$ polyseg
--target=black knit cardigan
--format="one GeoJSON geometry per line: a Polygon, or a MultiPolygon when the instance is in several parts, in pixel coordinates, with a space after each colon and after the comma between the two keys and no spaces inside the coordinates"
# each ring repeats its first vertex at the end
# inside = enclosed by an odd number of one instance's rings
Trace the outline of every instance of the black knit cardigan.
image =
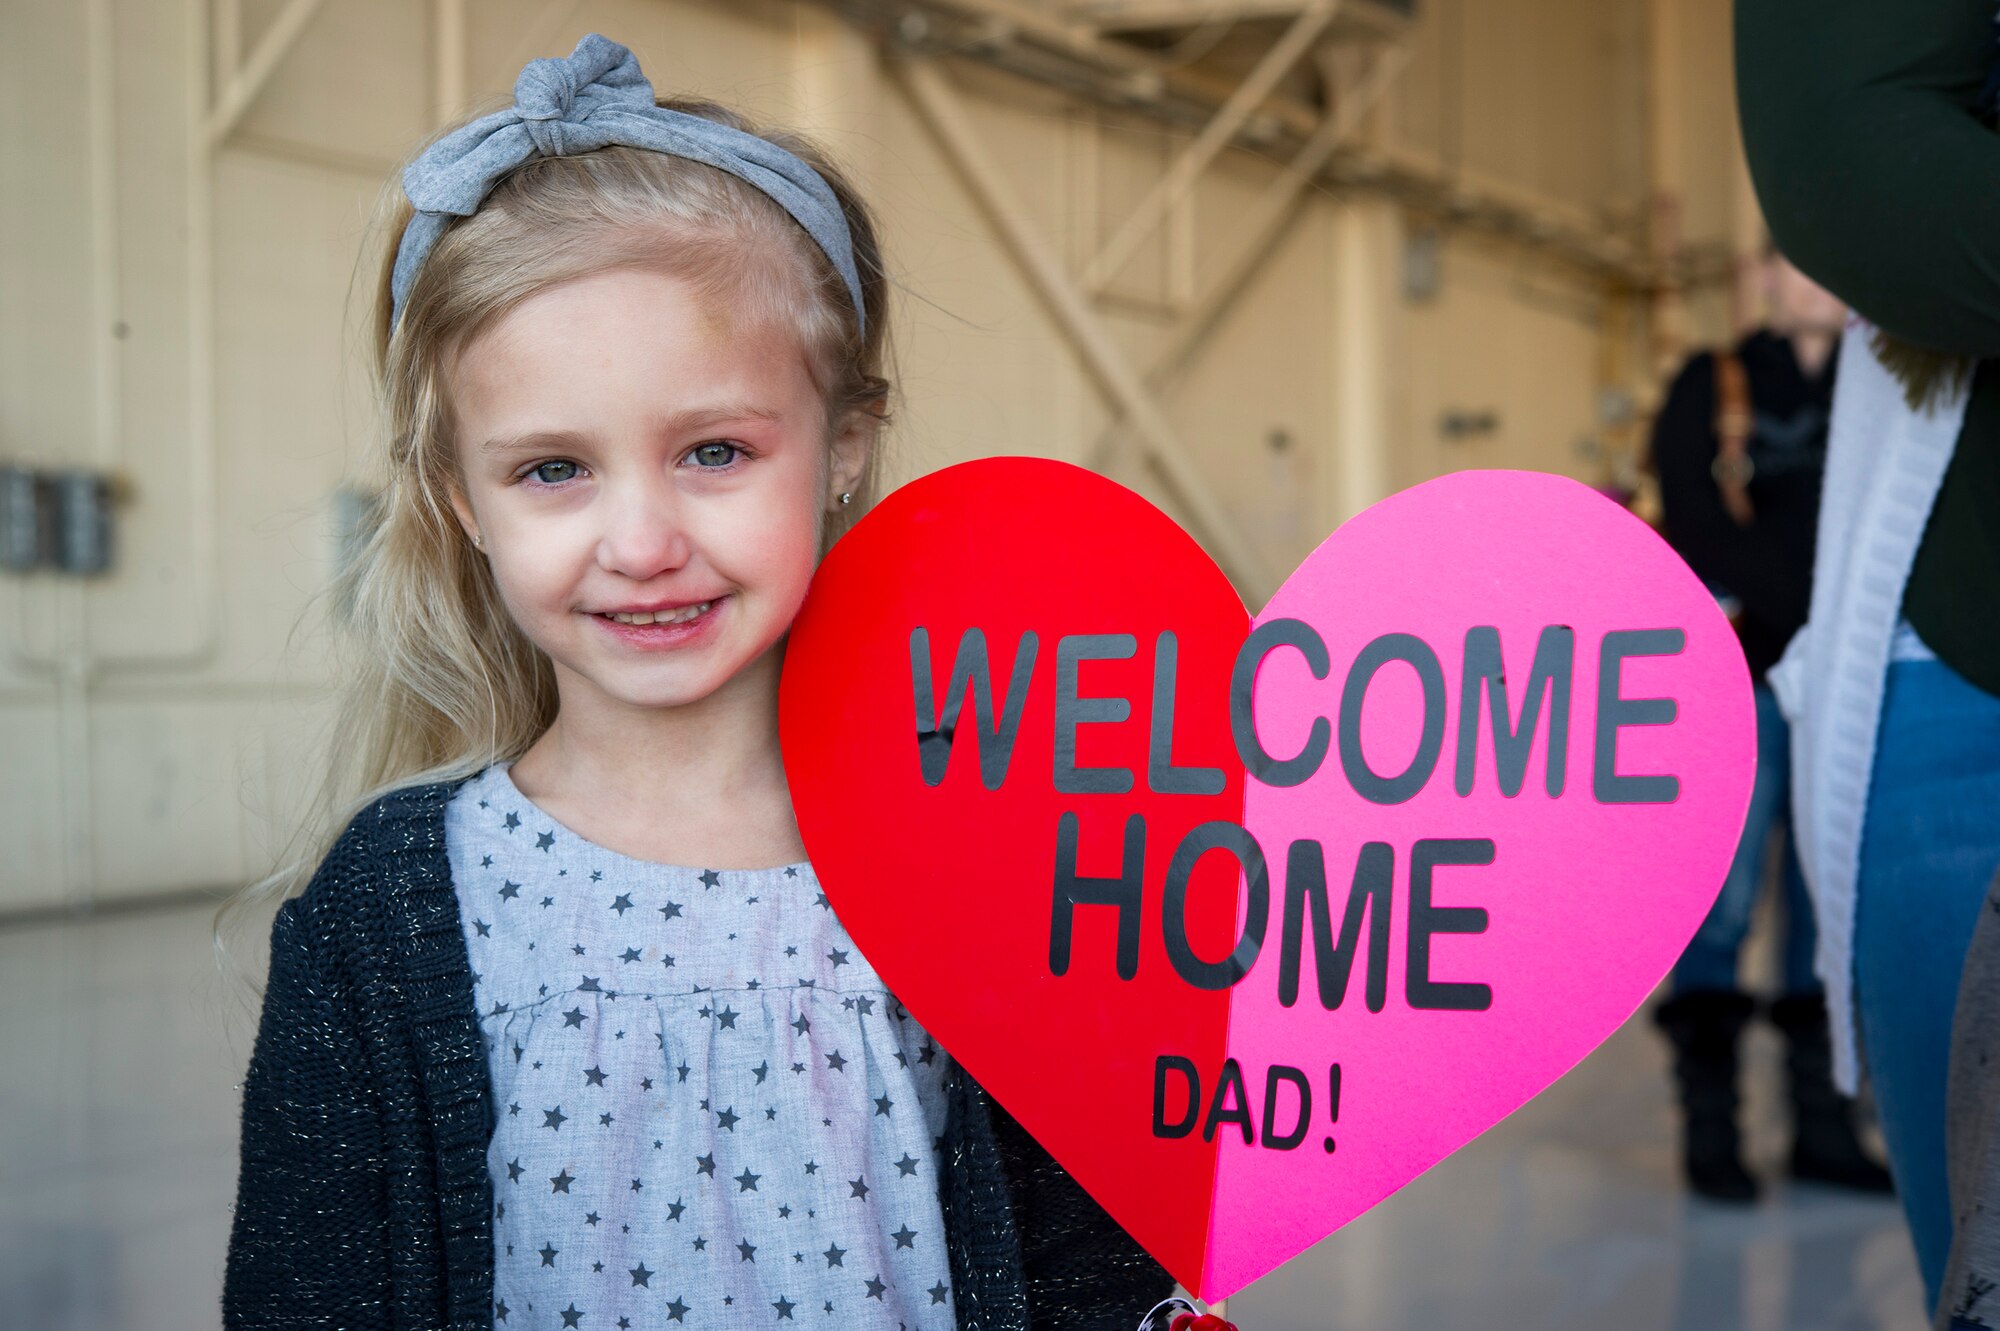
{"type": "MultiPolygon", "coordinates": [[[[443,814],[455,782],[394,790],[355,816],[302,894],[283,903],[272,926],[270,978],[244,1088],[240,1173],[221,1302],[225,1328],[470,1331],[493,1327],[493,1193],[484,1157],[497,1117],[474,1005],[473,980],[445,847],[443,814]]],[[[1026,1327],[1130,1329],[1172,1281],[970,1078],[955,1070],[939,1174],[960,1331],[1017,1331],[1026,1327]]]]}

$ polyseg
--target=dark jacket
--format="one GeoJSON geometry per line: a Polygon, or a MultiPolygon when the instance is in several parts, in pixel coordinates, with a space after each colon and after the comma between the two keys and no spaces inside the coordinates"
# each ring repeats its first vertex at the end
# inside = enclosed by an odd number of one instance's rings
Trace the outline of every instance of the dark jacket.
{"type": "Polygon", "coordinates": [[[1691,359],[1676,379],[1654,423],[1650,452],[1659,479],[1666,538],[1705,583],[1739,602],[1738,631],[1752,676],[1761,681],[1808,616],[1817,521],[1834,384],[1834,356],[1814,378],[1804,374],[1787,340],[1759,330],[1745,338],[1735,350],[1745,370],[1756,425],[1747,447],[1755,470],[1748,489],[1755,516],[1748,525],[1739,525],[1727,510],[1712,470],[1718,454],[1715,356],[1706,352],[1691,359]]]}
{"type": "MultiPolygon", "coordinates": [[[[493,1326],[493,1193],[484,1155],[497,1118],[474,1007],[473,979],[445,848],[443,814],[453,783],[393,790],[359,814],[333,846],[303,895],[283,902],[272,927],[270,978],[244,1089],[240,1174],[222,1300],[227,1327],[481,1330],[493,1326]]],[[[1129,1328],[1173,1282],[969,1077],[955,1071],[939,1172],[959,1325],[965,1331],[1023,1328],[1129,1328]]]]}
{"type": "Polygon", "coordinates": [[[1792,261],[1881,329],[1918,348],[1979,360],[1964,421],[1902,595],[1902,612],[1926,645],[1963,678],[2000,696],[2000,439],[2000,135],[1992,130],[1995,5],[1988,0],[1740,0],[1735,5],[1736,88],[1743,138],[1758,200],[1776,242],[1792,261]]]}

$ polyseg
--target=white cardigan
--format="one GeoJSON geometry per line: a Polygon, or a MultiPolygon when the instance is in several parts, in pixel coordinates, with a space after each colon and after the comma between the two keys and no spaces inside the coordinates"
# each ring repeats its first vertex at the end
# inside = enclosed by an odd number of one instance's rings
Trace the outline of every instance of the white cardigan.
{"type": "Polygon", "coordinates": [[[1970,390],[1962,389],[1925,413],[1908,408],[1900,385],[1871,352],[1871,327],[1852,320],[1841,347],[1817,540],[1809,619],[1768,676],[1792,730],[1794,828],[1801,862],[1814,901],[1818,932],[1816,969],[1827,990],[1837,1084],[1851,1095],[1858,1085],[1852,958],[1859,853],[1887,672],[1904,589],[1962,423],[1970,390]]]}

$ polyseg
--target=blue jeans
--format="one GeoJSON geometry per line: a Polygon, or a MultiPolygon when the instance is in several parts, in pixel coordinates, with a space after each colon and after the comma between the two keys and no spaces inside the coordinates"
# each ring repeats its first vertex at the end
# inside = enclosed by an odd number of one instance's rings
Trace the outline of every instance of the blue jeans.
{"type": "Polygon", "coordinates": [[[1945,1155],[1945,1100],[1951,1029],[1963,963],[1987,887],[2000,864],[2000,698],[1979,690],[1941,661],[1893,661],[1889,670],[1860,852],[1854,944],[1854,982],[1865,1065],[1873,1085],[1893,1173],[1907,1217],[1931,1306],[1935,1305],[1953,1234],[1945,1155]]]}
{"type": "Polygon", "coordinates": [[[1790,731],[1771,689],[1760,682],[1754,689],[1758,748],[1757,768],[1742,837],[1721,893],[1672,972],[1672,991],[1677,995],[1703,990],[1728,990],[1737,988],[1739,954],[1749,929],[1763,875],[1768,838],[1775,832],[1783,837],[1783,937],[1780,967],[1783,994],[1818,993],[1821,988],[1812,968],[1816,939],[1812,910],[1790,828],[1790,731]]]}

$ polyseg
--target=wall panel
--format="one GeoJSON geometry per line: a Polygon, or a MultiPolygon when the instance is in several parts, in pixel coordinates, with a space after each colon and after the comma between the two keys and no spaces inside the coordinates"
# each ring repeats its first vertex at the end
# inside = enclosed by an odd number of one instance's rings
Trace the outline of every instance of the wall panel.
{"type": "MultiPolygon", "coordinates": [[[[203,0],[0,1],[0,359],[0,458],[111,464],[131,481],[117,569],[100,581],[0,580],[0,907],[242,882],[270,865],[311,794],[325,712],[322,626],[311,608],[333,568],[333,494],[362,475],[375,436],[363,317],[376,269],[360,259],[389,172],[436,125],[437,57],[430,7],[405,0],[327,0],[203,177],[193,140],[203,0]],[[68,663],[69,692],[29,657],[68,663]],[[221,617],[211,643],[200,611],[212,602],[221,617]],[[91,89],[110,132],[92,136],[91,89]]],[[[1438,291],[1415,302],[1403,294],[1406,218],[1377,196],[1316,189],[1266,267],[1162,398],[1201,475],[1275,572],[1290,568],[1337,516],[1380,491],[1463,466],[1530,466],[1596,478],[1602,464],[1584,454],[1609,356],[1604,291],[1556,256],[1453,231],[1444,240],[1438,291]],[[1438,428],[1448,411],[1492,412],[1496,430],[1454,444],[1438,428]]],[[[849,165],[878,210],[892,266],[902,414],[886,445],[892,479],[996,452],[1090,460],[1114,411],[870,42],[817,6],[696,0],[586,0],[550,29],[540,0],[469,4],[464,84],[475,102],[506,96],[525,40],[546,31],[550,55],[597,29],[629,42],[661,85],[740,102],[752,114],[814,131],[849,165]]],[[[1646,199],[1645,12],[1641,0],[1433,0],[1415,31],[1416,54],[1375,133],[1617,226],[1646,199]]],[[[967,63],[949,77],[1042,235],[1073,265],[1094,254],[1189,136],[967,63]]],[[[1102,317],[1123,353],[1143,371],[1170,341],[1174,322],[1225,262],[1277,163],[1232,151],[1118,276],[1102,317]]],[[[1685,213],[1691,232],[1726,235],[1739,210],[1725,97],[1727,4],[1705,0],[1684,15],[1685,213]]],[[[1172,496],[1128,439],[1108,466],[1171,509],[1172,496]]],[[[244,0],[246,51],[269,29],[280,0],[244,0]]]]}

